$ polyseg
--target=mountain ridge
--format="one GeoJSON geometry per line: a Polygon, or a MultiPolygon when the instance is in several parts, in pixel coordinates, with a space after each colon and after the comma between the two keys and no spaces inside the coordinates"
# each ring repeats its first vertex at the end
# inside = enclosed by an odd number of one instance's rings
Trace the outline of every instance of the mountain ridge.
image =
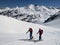
{"type": "Polygon", "coordinates": [[[49,8],[45,6],[41,5],[43,6],[35,5],[32,4],[27,6],[22,7],[18,7],[18,6],[14,8],[11,8],[7,7],[4,9],[0,9],[0,15],[4,15],[9,16],[15,18],[19,20],[30,22],[37,23],[37,22],[42,23],[46,21],[44,20],[46,20],[51,16],[49,15],[53,15],[57,13],[58,11],[59,13],[59,9],[58,9],[54,7],[49,7],[49,8]]]}

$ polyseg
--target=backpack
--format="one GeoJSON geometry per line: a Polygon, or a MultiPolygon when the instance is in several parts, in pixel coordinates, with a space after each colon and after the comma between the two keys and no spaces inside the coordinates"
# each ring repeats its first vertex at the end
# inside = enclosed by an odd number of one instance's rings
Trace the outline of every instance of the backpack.
{"type": "Polygon", "coordinates": [[[32,28],[29,28],[29,31],[32,32],[33,31],[32,28]]]}
{"type": "Polygon", "coordinates": [[[43,34],[43,30],[39,30],[39,34],[42,35],[43,34]]]}

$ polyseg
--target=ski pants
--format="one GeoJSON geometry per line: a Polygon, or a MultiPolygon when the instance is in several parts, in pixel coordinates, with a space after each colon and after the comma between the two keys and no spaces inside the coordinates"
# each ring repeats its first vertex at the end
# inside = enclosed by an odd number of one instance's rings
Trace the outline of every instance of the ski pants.
{"type": "Polygon", "coordinates": [[[41,35],[39,35],[39,40],[41,40],[41,35]]]}
{"type": "Polygon", "coordinates": [[[30,39],[32,39],[32,32],[30,32],[30,39]]]}

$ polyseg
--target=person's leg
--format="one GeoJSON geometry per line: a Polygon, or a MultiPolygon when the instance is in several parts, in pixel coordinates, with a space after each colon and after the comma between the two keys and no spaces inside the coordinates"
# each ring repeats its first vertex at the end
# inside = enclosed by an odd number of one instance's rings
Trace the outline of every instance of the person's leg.
{"type": "Polygon", "coordinates": [[[32,32],[31,34],[31,39],[33,39],[32,32]]]}
{"type": "Polygon", "coordinates": [[[30,34],[30,39],[32,39],[32,31],[30,34]]]}
{"type": "Polygon", "coordinates": [[[32,35],[30,32],[30,38],[31,40],[32,35]]]}
{"type": "Polygon", "coordinates": [[[41,35],[39,35],[39,40],[41,40],[41,35]]]}
{"type": "Polygon", "coordinates": [[[31,33],[30,35],[30,40],[31,38],[31,33]]]}

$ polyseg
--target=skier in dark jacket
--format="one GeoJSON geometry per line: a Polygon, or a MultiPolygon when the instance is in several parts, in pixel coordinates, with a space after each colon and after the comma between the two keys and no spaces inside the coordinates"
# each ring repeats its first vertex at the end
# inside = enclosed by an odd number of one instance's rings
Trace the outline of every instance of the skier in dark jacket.
{"type": "Polygon", "coordinates": [[[39,28],[39,31],[36,33],[39,34],[39,40],[41,40],[41,37],[43,33],[43,30],[39,28]]]}
{"type": "Polygon", "coordinates": [[[30,39],[32,39],[33,38],[32,33],[33,33],[33,29],[31,28],[29,28],[29,29],[26,33],[30,32],[30,39]]]}

